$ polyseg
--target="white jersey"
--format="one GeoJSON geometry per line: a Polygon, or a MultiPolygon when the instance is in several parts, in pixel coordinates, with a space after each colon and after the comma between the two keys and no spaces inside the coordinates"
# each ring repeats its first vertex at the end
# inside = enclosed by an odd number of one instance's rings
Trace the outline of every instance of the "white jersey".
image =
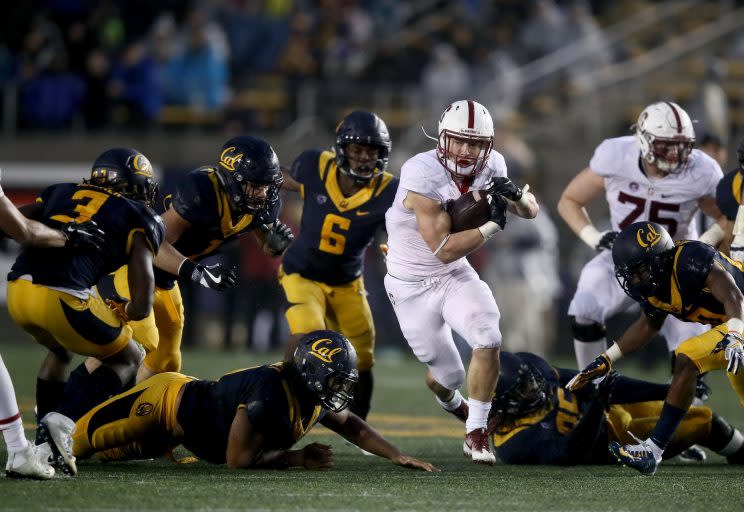
{"type": "Polygon", "coordinates": [[[638,220],[655,222],[665,227],[674,239],[697,239],[698,233],[695,221],[699,199],[710,196],[715,197],[717,184],[724,175],[717,162],[698,149],[692,149],[688,166],[684,171],[661,178],[649,178],[640,170],[640,150],[634,136],[625,136],[605,140],[597,147],[589,165],[594,172],[604,178],[607,200],[610,210],[612,229],[617,231],[638,220]]]}
{"type": "MultiPolygon", "coordinates": [[[[388,271],[391,275],[404,279],[421,279],[453,271],[469,264],[464,257],[450,263],[443,263],[435,256],[419,232],[414,212],[404,207],[403,203],[408,191],[412,191],[441,203],[451,199],[458,199],[462,194],[450,174],[439,161],[435,149],[415,155],[405,162],[401,169],[400,183],[393,203],[386,213],[386,223],[389,251],[386,259],[388,271]]],[[[495,177],[506,177],[507,173],[504,157],[496,151],[491,151],[487,164],[476,177],[470,190],[484,189],[488,181],[495,177]]]]}

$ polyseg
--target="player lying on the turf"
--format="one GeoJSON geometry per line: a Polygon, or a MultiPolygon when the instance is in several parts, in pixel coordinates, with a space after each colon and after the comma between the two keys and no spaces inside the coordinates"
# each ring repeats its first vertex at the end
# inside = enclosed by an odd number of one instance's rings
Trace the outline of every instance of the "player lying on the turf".
{"type": "Polygon", "coordinates": [[[625,464],[645,474],[654,474],[663,454],[694,398],[697,377],[700,373],[726,368],[729,381],[744,404],[744,372],[740,372],[744,359],[742,332],[744,328],[744,263],[729,258],[703,242],[684,240],[674,243],[666,230],[657,223],[641,222],[628,225],[617,237],[612,250],[616,277],[627,294],[642,305],[644,314],[624,332],[618,341],[567,384],[568,389],[576,391],[593,380],[610,372],[613,361],[644,346],[657,332],[668,314],[687,322],[695,322],[715,326],[704,334],[687,339],[675,351],[676,358],[673,378],[660,417],[649,437],[632,445],[611,445],[611,451],[625,464]]]}
{"type": "Polygon", "coordinates": [[[346,410],[352,399],[357,380],[356,353],[346,338],[332,331],[315,331],[301,338],[292,358],[279,363],[230,372],[217,381],[203,381],[177,373],[169,372],[156,375],[94,408],[77,422],[73,440],[74,457],[85,458],[101,451],[104,458],[136,458],[160,456],[180,444],[208,462],[227,465],[232,468],[272,468],[303,467],[311,469],[328,469],[334,464],[331,446],[313,443],[298,450],[289,449],[318,422],[360,447],[404,467],[432,472],[438,470],[430,464],[405,455],[354,414],[346,410]]]}
{"type": "MultiPolygon", "coordinates": [[[[597,386],[588,386],[572,394],[563,387],[578,371],[552,367],[549,363],[535,354],[525,352],[515,353],[501,352],[501,372],[489,419],[489,429],[498,457],[507,464],[550,464],[563,465],[586,464],[606,464],[612,461],[607,448],[610,441],[624,443],[633,442],[632,435],[642,438],[647,437],[659,416],[669,386],[618,376],[614,371],[597,386]]],[[[664,458],[670,458],[697,443],[726,456],[730,464],[744,464],[744,438],[741,433],[708,407],[691,407],[664,453],[664,458]]]]}

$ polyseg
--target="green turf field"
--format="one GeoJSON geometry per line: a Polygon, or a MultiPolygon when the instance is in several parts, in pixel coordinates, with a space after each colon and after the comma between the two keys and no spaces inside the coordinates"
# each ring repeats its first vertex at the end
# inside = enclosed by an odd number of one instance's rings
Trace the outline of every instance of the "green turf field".
{"type": "MultiPolygon", "coordinates": [[[[0,478],[0,510],[249,510],[491,510],[495,511],[602,510],[740,510],[744,503],[744,467],[731,467],[714,454],[705,465],[664,464],[655,477],[643,477],[625,468],[596,466],[576,468],[545,467],[477,466],[461,457],[462,425],[439,410],[423,383],[423,367],[412,359],[380,356],[376,369],[376,392],[370,422],[404,450],[439,466],[443,471],[435,475],[401,469],[384,460],[363,455],[320,426],[299,444],[316,441],[332,444],[336,454],[335,468],[324,473],[296,469],[285,471],[233,471],[204,463],[178,464],[163,460],[120,463],[81,462],[76,478],[58,478],[50,482],[16,481],[0,478]]],[[[32,429],[33,385],[42,350],[31,343],[27,345],[0,344],[0,351],[13,376],[24,417],[32,429]]],[[[243,353],[219,353],[201,351],[184,353],[185,372],[201,377],[215,378],[228,370],[274,360],[243,353]]],[[[744,414],[722,374],[709,377],[714,392],[709,404],[735,424],[744,427],[744,414]]],[[[5,461],[4,444],[0,443],[0,461],[5,461]]],[[[638,371],[625,367],[626,373],[638,376],[638,371]]],[[[665,378],[662,368],[654,376],[665,378]]]]}

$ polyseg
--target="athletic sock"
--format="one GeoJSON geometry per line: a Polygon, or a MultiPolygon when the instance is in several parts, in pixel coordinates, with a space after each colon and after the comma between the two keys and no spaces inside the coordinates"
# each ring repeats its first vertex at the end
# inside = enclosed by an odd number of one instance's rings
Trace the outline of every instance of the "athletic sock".
{"type": "Polygon", "coordinates": [[[595,341],[581,341],[574,338],[574,347],[579,370],[582,370],[607,349],[606,337],[595,341]]]}
{"type": "Polygon", "coordinates": [[[28,444],[24,433],[21,415],[19,411],[11,378],[1,356],[0,359],[0,428],[3,432],[3,436],[9,452],[16,452],[25,448],[28,444]]]}
{"type": "Polygon", "coordinates": [[[459,390],[455,390],[452,397],[449,401],[443,401],[435,395],[435,398],[438,404],[447,411],[450,412],[456,410],[461,404],[464,399],[460,393],[459,390]]]}
{"type": "Polygon", "coordinates": [[[474,430],[483,428],[484,430],[487,426],[487,421],[491,406],[491,402],[484,402],[469,398],[468,402],[469,408],[469,414],[466,423],[466,433],[472,432],[474,430]]]}
{"type": "Polygon", "coordinates": [[[663,451],[668,445],[687,411],[683,409],[664,402],[664,404],[658,421],[650,437],[651,441],[663,451]]]}
{"type": "Polygon", "coordinates": [[[62,399],[64,392],[66,383],[63,381],[48,380],[37,378],[36,385],[36,408],[37,420],[41,419],[48,413],[57,410],[62,399]]]}

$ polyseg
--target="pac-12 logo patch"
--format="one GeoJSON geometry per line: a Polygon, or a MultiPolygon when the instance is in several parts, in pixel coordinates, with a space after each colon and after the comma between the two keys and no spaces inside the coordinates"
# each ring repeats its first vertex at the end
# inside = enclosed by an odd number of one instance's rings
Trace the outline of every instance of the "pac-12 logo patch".
{"type": "Polygon", "coordinates": [[[316,200],[319,205],[322,205],[326,203],[328,199],[329,198],[325,195],[321,194],[317,194],[316,196],[316,200]]]}

